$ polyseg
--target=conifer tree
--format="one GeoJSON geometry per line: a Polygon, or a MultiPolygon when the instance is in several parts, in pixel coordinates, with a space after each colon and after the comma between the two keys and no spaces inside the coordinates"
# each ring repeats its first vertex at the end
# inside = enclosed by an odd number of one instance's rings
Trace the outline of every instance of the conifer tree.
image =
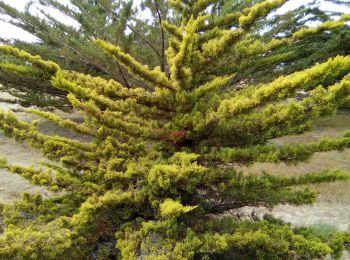
{"type": "MultiPolygon", "coordinates": [[[[56,0],[30,1],[23,13],[0,1],[0,13],[11,18],[8,22],[36,36],[40,42],[34,43],[28,43],[14,40],[13,45],[34,55],[39,55],[45,59],[55,61],[63,68],[119,81],[128,86],[136,85],[144,87],[141,82],[130,74],[108,54],[99,52],[97,46],[93,43],[92,38],[100,38],[122,47],[124,51],[136,57],[140,62],[148,64],[153,68],[159,64],[163,72],[168,70],[165,58],[165,51],[168,41],[168,32],[160,25],[163,19],[175,23],[179,22],[180,17],[178,12],[168,12],[164,0],[147,0],[141,1],[141,8],[132,8],[132,2],[111,0],[97,1],[76,0],[70,1],[70,5],[65,5],[56,0]],[[48,13],[45,8],[51,8],[69,17],[75,22],[75,26],[69,26],[48,13]],[[145,9],[150,10],[150,16],[147,20],[139,18],[140,12],[145,9]],[[42,9],[40,18],[32,14],[31,10],[37,8],[42,9]]],[[[346,26],[319,32],[287,45],[278,45],[254,56],[249,60],[238,56],[234,51],[227,53],[221,61],[221,68],[225,68],[227,73],[233,73],[240,71],[230,82],[242,85],[248,82],[265,82],[284,74],[307,68],[316,62],[322,62],[338,54],[347,55],[349,47],[349,27],[346,26]]],[[[321,11],[318,3],[311,3],[282,15],[272,15],[271,18],[262,19],[249,28],[250,40],[258,39],[268,42],[274,38],[287,37],[309,22],[325,22],[338,13],[321,11]]],[[[0,80],[3,85],[3,91],[9,92],[18,98],[22,105],[32,105],[43,106],[52,105],[59,107],[67,105],[62,97],[66,94],[30,77],[17,73],[1,68],[0,73],[0,80]],[[44,93],[44,97],[39,97],[44,93]]],[[[254,3],[259,3],[263,0],[253,1],[220,0],[210,7],[210,16],[218,22],[229,14],[233,16],[254,3]]],[[[226,28],[239,26],[235,20],[232,20],[226,28]]],[[[329,1],[338,4],[347,4],[340,1],[329,1]]]]}
{"type": "MultiPolygon", "coordinates": [[[[131,48],[130,44],[135,36],[134,31],[127,35],[125,33],[128,21],[135,12],[132,7],[132,2],[110,1],[88,1],[82,0],[71,1],[71,5],[65,5],[55,0],[42,0],[38,2],[30,1],[23,12],[16,9],[0,0],[0,13],[12,19],[4,19],[9,23],[30,33],[38,38],[38,42],[31,43],[15,40],[13,45],[30,53],[56,62],[63,68],[119,80],[128,85],[129,76],[126,71],[109,55],[99,52],[97,47],[93,42],[93,38],[102,38],[110,42],[131,48]],[[69,18],[72,25],[68,25],[50,14],[45,8],[54,9],[69,18]],[[40,11],[40,16],[35,15],[30,11],[36,7],[40,11]]],[[[23,74],[13,73],[5,67],[0,72],[0,78],[3,88],[19,99],[24,106],[26,103],[40,106],[51,105],[60,106],[63,100],[59,98],[65,93],[38,83],[33,85],[23,74]],[[48,100],[43,99],[39,100],[33,98],[34,94],[41,95],[43,91],[47,94],[48,100]],[[12,85],[8,81],[9,77],[17,80],[12,80],[12,85]]],[[[2,39],[2,42],[9,43],[9,41],[2,39]]]]}
{"type": "Polygon", "coordinates": [[[50,81],[55,88],[68,92],[68,99],[74,107],[86,114],[85,122],[81,123],[61,118],[53,113],[32,109],[27,111],[93,138],[91,142],[82,142],[60,136],[51,136],[41,133],[37,127],[37,122],[29,123],[19,120],[10,112],[0,112],[0,126],[8,136],[27,142],[41,151],[52,163],[45,163],[40,167],[25,167],[8,163],[4,157],[1,161],[1,167],[26,178],[38,185],[45,185],[57,195],[45,199],[38,195],[25,194],[13,205],[3,205],[1,212],[3,231],[0,237],[0,257],[6,259],[153,259],[310,259],[332,254],[337,258],[350,243],[350,233],[340,232],[320,237],[312,228],[295,228],[270,216],[260,219],[240,219],[228,214],[228,210],[236,210],[246,206],[265,206],[271,208],[282,203],[298,205],[313,203],[316,193],[307,184],[349,179],[350,174],[340,171],[328,171],[288,177],[263,173],[259,175],[244,175],[236,171],[233,163],[274,162],[296,163],[307,160],[315,153],[343,149],[350,146],[350,133],[310,143],[282,145],[268,143],[271,138],[301,133],[310,129],[315,118],[336,113],[337,109],[350,107],[350,56],[337,56],[294,73],[281,76],[269,82],[249,85],[242,89],[228,87],[229,81],[241,71],[232,72],[222,69],[221,61],[234,50],[242,62],[278,46],[286,45],[325,30],[344,27],[350,16],[346,14],[335,20],[328,20],[314,28],[301,28],[290,36],[264,42],[259,39],[250,40],[249,30],[275,9],[284,4],[283,0],[262,1],[237,13],[230,13],[218,20],[212,18],[208,12],[215,1],[209,0],[185,1],[166,1],[181,17],[179,24],[163,21],[162,26],[169,34],[168,47],[165,52],[168,71],[163,72],[161,67],[150,68],[123,51],[121,47],[100,39],[95,40],[101,51],[109,53],[133,75],[145,84],[148,88],[126,87],[123,83],[62,68],[57,64],[8,45],[0,46],[0,52],[26,61],[27,67],[12,65],[8,68],[17,71],[34,71],[42,81],[50,81]],[[294,99],[297,90],[307,90],[311,93],[300,100],[294,99]]]}

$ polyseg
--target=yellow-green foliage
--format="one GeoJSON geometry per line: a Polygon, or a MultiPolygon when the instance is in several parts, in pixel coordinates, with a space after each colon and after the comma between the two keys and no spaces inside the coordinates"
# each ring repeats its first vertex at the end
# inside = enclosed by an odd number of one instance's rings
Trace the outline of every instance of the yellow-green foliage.
{"type": "Polygon", "coordinates": [[[244,10],[243,11],[243,15],[239,17],[239,21],[240,25],[244,28],[250,25],[255,22],[258,18],[262,17],[266,17],[269,12],[273,9],[279,7],[287,1],[285,0],[272,0],[270,1],[264,1],[244,10]]]}
{"type": "Polygon", "coordinates": [[[166,217],[175,216],[182,213],[186,213],[196,208],[196,206],[183,206],[180,202],[172,200],[173,199],[167,199],[162,203],[160,205],[160,213],[162,217],[166,217]]]}
{"type": "Polygon", "coordinates": [[[56,72],[59,68],[59,66],[53,62],[49,61],[46,61],[42,60],[40,56],[34,56],[26,52],[10,46],[6,45],[2,45],[1,47],[0,45],[0,50],[2,53],[11,54],[17,57],[25,60],[37,66],[44,71],[47,71],[52,73],[56,72]]]}
{"type": "MultiPolygon", "coordinates": [[[[112,258],[131,259],[270,259],[319,258],[331,253],[337,256],[349,242],[349,236],[346,232],[323,236],[310,229],[295,229],[279,220],[268,217],[264,220],[243,220],[227,216],[227,211],[247,206],[265,206],[271,208],[281,203],[300,205],[315,202],[316,194],[307,184],[350,179],[349,173],[334,170],[291,177],[283,177],[266,173],[256,176],[236,173],[234,163],[248,164],[256,161],[298,163],[318,152],[343,149],[350,146],[350,133],[306,144],[276,145],[266,142],[273,138],[290,134],[299,134],[311,128],[314,118],[335,113],[338,108],[348,108],[350,104],[350,56],[338,56],[304,70],[260,84],[252,82],[237,87],[231,84],[233,77],[240,77],[240,68],[249,67],[251,57],[263,56],[270,51],[321,31],[345,26],[346,16],[334,21],[328,21],[314,28],[304,28],[287,37],[267,41],[251,37],[248,30],[285,1],[262,1],[240,12],[230,13],[213,19],[208,12],[213,0],[183,1],[167,1],[175,13],[183,15],[179,25],[163,21],[163,27],[170,35],[165,71],[142,64],[119,47],[100,39],[95,41],[101,50],[110,54],[147,87],[125,86],[119,82],[63,69],[56,64],[3,44],[0,51],[28,61],[27,67],[6,63],[0,64],[3,69],[36,75],[50,81],[53,86],[69,93],[67,97],[74,108],[85,114],[85,122],[78,122],[36,109],[28,109],[29,112],[90,137],[86,142],[40,133],[36,122],[28,123],[20,120],[11,112],[0,111],[0,126],[7,135],[40,149],[52,162],[43,163],[41,167],[12,165],[1,157],[0,167],[20,175],[38,185],[45,185],[55,194],[49,198],[27,194],[13,204],[0,207],[3,231],[0,235],[0,259],[108,259],[112,258]],[[236,65],[237,71],[226,73],[225,66],[236,65]],[[306,97],[295,99],[296,91],[306,91],[306,97]],[[225,64],[227,55],[233,64],[225,64]]],[[[280,60],[294,53],[282,53],[258,60],[263,63],[280,60]]]]}
{"type": "Polygon", "coordinates": [[[95,41],[98,45],[112,53],[116,57],[130,70],[130,72],[153,84],[157,84],[151,87],[161,86],[160,87],[172,88],[172,85],[163,72],[161,72],[159,68],[157,68],[150,70],[147,65],[143,65],[136,61],[133,57],[128,54],[126,54],[117,46],[108,43],[99,39],[95,41]]]}

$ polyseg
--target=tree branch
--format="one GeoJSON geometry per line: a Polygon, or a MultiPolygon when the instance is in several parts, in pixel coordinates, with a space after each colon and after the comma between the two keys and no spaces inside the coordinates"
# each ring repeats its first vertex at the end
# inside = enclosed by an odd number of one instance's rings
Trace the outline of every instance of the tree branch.
{"type": "Polygon", "coordinates": [[[164,30],[162,26],[162,16],[159,7],[158,1],[156,0],[154,0],[157,13],[160,27],[161,31],[161,69],[164,73],[165,71],[165,43],[164,30]]]}

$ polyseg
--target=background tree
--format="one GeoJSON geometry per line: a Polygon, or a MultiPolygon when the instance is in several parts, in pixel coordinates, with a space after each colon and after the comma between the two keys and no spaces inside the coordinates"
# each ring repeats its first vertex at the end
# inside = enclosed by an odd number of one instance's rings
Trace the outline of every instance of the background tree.
{"type": "MultiPolygon", "coordinates": [[[[71,1],[71,5],[67,6],[62,4],[58,1],[53,0],[36,2],[32,1],[28,3],[24,12],[21,12],[1,1],[0,4],[0,9],[2,13],[12,18],[8,22],[36,36],[41,41],[36,43],[28,43],[20,41],[14,41],[14,45],[29,52],[57,62],[60,66],[82,72],[114,79],[122,81],[127,85],[131,84],[129,75],[115,60],[112,56],[98,51],[98,47],[93,42],[93,38],[101,38],[119,44],[127,49],[133,48],[130,44],[134,42],[133,38],[142,36],[128,22],[135,11],[132,7],[132,2],[116,1],[71,1]],[[57,10],[76,23],[72,25],[68,25],[52,16],[50,14],[45,7],[57,10]],[[33,5],[37,7],[39,4],[40,17],[32,14],[30,10],[33,5]],[[132,31],[127,33],[127,29],[132,31]]],[[[21,97],[24,102],[40,105],[33,99],[25,99],[26,95],[30,97],[33,93],[37,93],[36,89],[45,90],[42,86],[35,86],[34,89],[32,84],[27,84],[22,88],[18,88],[19,95],[14,96],[21,97]]],[[[10,71],[6,71],[4,78],[0,78],[6,89],[14,87],[6,84],[10,71]]],[[[24,80],[16,73],[12,78],[18,78],[20,83],[24,80]]],[[[45,93],[56,96],[51,89],[45,93]]],[[[143,51],[145,55],[148,49],[147,44],[143,51]]],[[[147,42],[146,38],[142,38],[141,41],[143,40],[147,42]]]]}
{"type": "MultiPolygon", "coordinates": [[[[247,82],[265,82],[284,74],[289,74],[295,71],[307,68],[317,62],[321,62],[338,54],[348,54],[349,46],[349,25],[338,28],[328,28],[324,30],[320,30],[311,35],[286,44],[271,46],[267,49],[262,48],[252,59],[246,61],[245,56],[240,57],[234,50],[222,60],[222,68],[227,68],[224,73],[240,71],[231,81],[232,85],[239,83],[243,84],[247,82]]],[[[249,36],[245,39],[251,43],[257,39],[264,44],[274,39],[278,40],[283,38],[292,37],[293,33],[304,27],[313,26],[317,24],[323,23],[332,18],[338,17],[344,13],[323,10],[321,6],[329,3],[340,6],[346,6],[346,2],[329,0],[331,1],[314,1],[283,13],[279,12],[271,14],[266,18],[259,21],[249,29],[249,36]]],[[[230,1],[226,0],[216,2],[212,9],[212,15],[219,23],[226,18],[233,19],[227,28],[236,28],[238,22],[234,20],[235,12],[239,12],[250,5],[262,2],[263,1],[230,1]]]]}
{"type": "MultiPolygon", "coordinates": [[[[2,42],[10,43],[19,48],[49,60],[53,60],[63,68],[117,80],[130,87],[137,86],[148,87],[127,72],[111,55],[99,52],[93,41],[94,38],[100,38],[121,46],[126,53],[130,53],[140,61],[153,67],[160,65],[162,70],[169,73],[164,54],[168,41],[168,33],[160,25],[162,20],[169,20],[175,23],[179,21],[179,13],[167,11],[164,0],[148,0],[142,1],[140,7],[133,7],[131,1],[94,1],[78,0],[70,1],[70,5],[65,5],[56,0],[30,1],[23,13],[0,1],[0,12],[10,18],[5,20],[12,24],[21,28],[37,37],[40,41],[32,44],[20,41],[2,42]],[[74,25],[67,25],[51,15],[47,8],[53,9],[70,18],[74,25]],[[40,16],[32,14],[35,8],[39,10],[40,16]],[[145,11],[149,14],[145,20],[145,11]]],[[[310,66],[316,62],[321,62],[337,54],[347,54],[349,43],[348,35],[349,26],[344,26],[340,28],[330,28],[288,44],[278,45],[261,51],[248,61],[241,52],[242,58],[233,50],[221,59],[221,71],[224,67],[225,73],[241,72],[228,84],[241,86],[252,80],[266,82],[280,75],[287,74],[310,66]]],[[[283,37],[290,36],[296,31],[311,22],[324,22],[335,16],[339,16],[339,13],[321,11],[320,6],[320,1],[316,1],[281,15],[272,15],[259,21],[250,28],[247,44],[257,39],[264,43],[283,37]]],[[[62,97],[62,91],[58,92],[48,85],[41,85],[40,81],[29,80],[21,74],[12,72],[3,68],[0,72],[0,80],[3,84],[3,90],[15,95],[23,105],[36,105],[40,106],[53,105],[60,107],[68,105],[62,97]],[[46,92],[45,98],[39,97],[46,92]],[[12,84],[8,83],[10,77],[12,84]]],[[[246,1],[226,0],[216,2],[210,9],[210,16],[220,24],[227,19],[231,22],[226,24],[226,28],[235,28],[238,22],[233,18],[245,8],[263,1],[246,1]]],[[[335,4],[347,4],[340,1],[329,1],[335,4]]]]}
{"type": "Polygon", "coordinates": [[[28,111],[93,138],[92,142],[83,142],[59,136],[50,136],[39,132],[36,122],[30,124],[19,120],[10,112],[0,112],[0,125],[7,135],[29,143],[43,152],[54,163],[44,163],[43,168],[12,165],[1,159],[1,166],[53,191],[62,191],[45,200],[38,195],[25,195],[13,205],[2,205],[3,232],[0,236],[0,256],[5,259],[79,259],[83,258],[162,259],[257,259],[317,258],[330,253],[338,257],[350,241],[349,232],[339,232],[321,237],[312,229],[294,227],[268,216],[263,219],[237,219],[226,212],[246,206],[265,206],[270,208],[281,203],[299,205],[313,202],[316,195],[306,184],[348,179],[350,174],[339,171],[327,171],[291,177],[285,177],[263,173],[259,175],[244,175],[235,171],[232,163],[248,164],[259,161],[295,163],[306,160],[315,153],[349,147],[350,142],[349,131],[340,136],[305,144],[276,145],[268,142],[271,138],[303,132],[311,128],[314,118],[335,113],[338,108],[349,107],[350,85],[350,56],[337,56],[303,70],[279,77],[269,82],[249,85],[242,89],[227,88],[227,84],[240,72],[220,70],[224,58],[235,52],[242,62],[250,60],[263,51],[296,42],[325,30],[344,27],[349,15],[325,22],[314,28],[302,28],[287,36],[265,42],[259,39],[250,40],[250,30],[270,13],[285,2],[280,0],[260,2],[232,16],[224,16],[220,22],[209,14],[210,8],[217,2],[204,0],[190,1],[167,1],[182,18],[178,23],[162,22],[163,28],[170,34],[166,57],[168,72],[163,72],[160,66],[153,68],[142,64],[115,44],[99,39],[94,42],[109,53],[133,75],[143,81],[147,88],[129,88],[119,82],[64,69],[54,62],[47,61],[8,45],[0,46],[1,53],[26,61],[27,67],[12,65],[9,69],[36,74],[43,80],[50,78],[53,87],[69,92],[68,99],[75,108],[84,112],[87,119],[82,123],[63,119],[52,113],[32,109],[28,111]],[[294,99],[297,90],[307,90],[311,93],[299,101],[294,99]],[[236,27],[230,27],[234,20],[236,27]]]}
{"type": "Polygon", "coordinates": [[[38,71],[28,70],[22,60],[16,58],[9,55],[0,55],[1,60],[0,67],[0,73],[1,83],[0,88],[3,93],[7,93],[11,96],[5,95],[0,98],[0,102],[11,103],[17,103],[20,99],[20,103],[24,106],[35,104],[39,106],[45,106],[54,104],[55,107],[63,109],[67,108],[69,106],[66,100],[66,92],[52,87],[49,76],[47,79],[42,77],[42,73],[38,71]],[[15,71],[14,69],[13,64],[17,64],[15,71]]]}

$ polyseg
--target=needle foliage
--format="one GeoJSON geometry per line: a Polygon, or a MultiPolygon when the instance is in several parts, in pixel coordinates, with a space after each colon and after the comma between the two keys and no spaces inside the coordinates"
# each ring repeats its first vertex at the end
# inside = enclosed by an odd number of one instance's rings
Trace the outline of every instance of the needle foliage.
{"type": "Polygon", "coordinates": [[[215,15],[210,12],[216,0],[168,0],[169,8],[182,17],[178,22],[162,21],[163,28],[169,35],[165,56],[167,69],[149,66],[140,62],[117,45],[101,39],[94,40],[101,53],[109,53],[146,87],[133,86],[129,87],[118,81],[65,69],[55,62],[45,60],[9,45],[0,46],[1,53],[26,61],[26,66],[8,65],[7,69],[23,73],[36,73],[37,78],[57,89],[67,92],[69,103],[86,116],[83,123],[61,118],[53,113],[32,109],[27,111],[91,137],[91,142],[83,142],[60,136],[53,136],[41,133],[36,124],[20,121],[13,113],[2,111],[0,115],[0,126],[7,135],[30,144],[52,161],[40,167],[25,167],[8,163],[5,159],[1,159],[1,167],[26,178],[35,184],[45,186],[56,194],[49,198],[27,194],[13,204],[2,206],[1,214],[3,230],[0,236],[0,256],[4,259],[258,259],[312,259],[331,254],[338,257],[349,244],[350,236],[346,231],[324,235],[311,228],[296,228],[271,217],[248,219],[234,217],[229,212],[248,206],[264,206],[270,208],[282,203],[300,205],[313,203],[317,194],[307,184],[349,179],[350,174],[340,171],[326,171],[288,177],[266,173],[258,175],[246,175],[235,171],[235,164],[250,164],[255,162],[294,163],[305,161],[317,152],[343,149],[350,146],[350,132],[311,143],[276,145],[269,142],[272,138],[301,133],[310,129],[315,118],[336,113],[338,108],[347,108],[350,104],[350,56],[337,56],[292,73],[274,77],[268,82],[252,82],[241,88],[230,85],[233,78],[245,72],[243,65],[279,46],[287,46],[323,31],[345,27],[350,16],[344,15],[312,27],[303,27],[288,35],[266,41],[250,34],[252,28],[285,2],[281,0],[260,1],[237,12],[215,15]],[[300,89],[309,92],[304,98],[294,99],[300,89]],[[232,69],[221,66],[228,59],[236,67],[232,69]]]}

